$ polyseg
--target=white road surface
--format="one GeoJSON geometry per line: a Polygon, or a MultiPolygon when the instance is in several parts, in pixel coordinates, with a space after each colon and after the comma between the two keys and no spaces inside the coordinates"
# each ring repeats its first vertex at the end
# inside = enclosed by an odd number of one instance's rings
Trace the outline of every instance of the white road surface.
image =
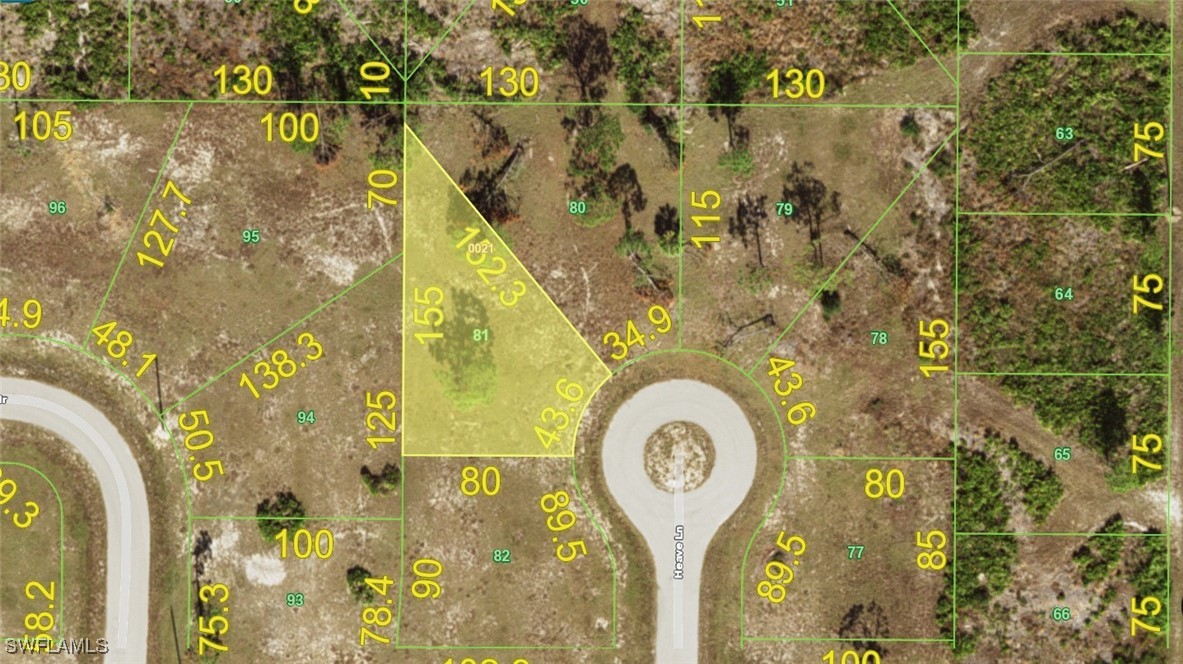
{"type": "Polygon", "coordinates": [[[741,408],[726,393],[698,381],[676,380],[651,385],[637,392],[618,411],[607,429],[603,449],[603,466],[609,490],[648,543],[655,559],[658,594],[656,661],[660,664],[697,664],[699,598],[704,554],[717,529],[740,506],[755,478],[757,450],[754,434],[741,408]],[[672,494],[655,487],[644,470],[643,457],[646,440],[661,425],[676,421],[694,422],[707,431],[715,446],[715,464],[708,480],[695,490],[672,494]]]}
{"type": "Polygon", "coordinates": [[[150,525],[147,495],[138,465],[129,447],[109,420],[97,409],[73,394],[38,382],[0,376],[0,393],[9,398],[0,408],[0,419],[21,421],[47,429],[74,446],[86,460],[97,477],[106,511],[107,543],[106,629],[103,635],[111,644],[105,661],[119,664],[147,662],[147,646],[150,552],[150,525]]]}

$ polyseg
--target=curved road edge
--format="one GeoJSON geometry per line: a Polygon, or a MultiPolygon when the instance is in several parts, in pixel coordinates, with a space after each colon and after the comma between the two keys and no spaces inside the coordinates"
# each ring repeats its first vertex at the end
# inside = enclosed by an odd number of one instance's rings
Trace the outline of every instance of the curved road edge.
{"type": "Polygon", "coordinates": [[[129,446],[106,416],[84,400],[68,392],[39,382],[0,376],[0,392],[9,398],[0,408],[0,418],[27,423],[47,429],[73,445],[91,467],[100,485],[107,521],[107,579],[105,635],[111,646],[105,660],[113,662],[147,662],[147,648],[150,553],[150,519],[147,494],[139,467],[129,446]]]}
{"type": "Polygon", "coordinates": [[[698,662],[699,599],[706,551],[721,525],[730,518],[746,497],[755,479],[758,453],[755,435],[742,408],[727,393],[700,381],[680,379],[651,384],[635,393],[616,411],[604,435],[602,453],[603,472],[609,491],[647,543],[654,558],[657,589],[656,661],[662,664],[694,664],[698,662]],[[644,447],[650,435],[663,424],[676,421],[691,421],[706,430],[715,447],[715,465],[708,480],[692,491],[671,493],[655,488],[644,469],[644,447]]]}

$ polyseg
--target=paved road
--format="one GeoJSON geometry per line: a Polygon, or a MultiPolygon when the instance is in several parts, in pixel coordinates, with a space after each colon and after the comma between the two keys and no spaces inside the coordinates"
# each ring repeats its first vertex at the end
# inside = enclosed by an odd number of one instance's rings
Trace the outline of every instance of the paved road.
{"type": "Polygon", "coordinates": [[[137,464],[129,447],[109,420],[91,405],[70,393],[41,383],[0,376],[0,393],[8,397],[7,403],[0,405],[0,418],[29,423],[49,430],[74,446],[91,467],[98,480],[106,510],[107,552],[106,628],[103,634],[111,644],[105,661],[117,663],[147,662],[147,647],[150,552],[150,523],[146,490],[137,464]]]}
{"type": "Polygon", "coordinates": [[[754,434],[742,410],[726,393],[698,381],[676,380],[651,385],[639,391],[618,410],[607,430],[603,448],[603,462],[608,488],[645,539],[654,555],[657,574],[658,602],[656,660],[659,664],[697,664],[699,595],[704,554],[715,532],[743,501],[755,477],[757,451],[754,434]],[[696,423],[708,432],[716,448],[715,465],[707,482],[695,490],[673,494],[655,488],[643,467],[643,450],[649,435],[662,425],[676,420],[696,423]],[[681,558],[681,579],[676,578],[679,554],[681,558]]]}

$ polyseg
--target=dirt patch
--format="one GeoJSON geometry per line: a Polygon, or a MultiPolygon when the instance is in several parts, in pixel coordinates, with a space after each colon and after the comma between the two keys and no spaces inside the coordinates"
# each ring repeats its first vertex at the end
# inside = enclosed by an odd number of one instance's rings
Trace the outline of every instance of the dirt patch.
{"type": "Polygon", "coordinates": [[[715,450],[712,440],[703,428],[693,423],[680,421],[665,424],[650,435],[645,448],[645,470],[654,485],[667,492],[674,492],[678,479],[679,456],[681,461],[684,492],[699,488],[709,478],[715,462],[715,450]]]}

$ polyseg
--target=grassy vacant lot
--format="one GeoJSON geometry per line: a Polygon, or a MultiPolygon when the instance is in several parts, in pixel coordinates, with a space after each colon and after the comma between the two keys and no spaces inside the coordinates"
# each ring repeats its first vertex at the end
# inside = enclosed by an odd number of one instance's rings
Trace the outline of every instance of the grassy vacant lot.
{"type": "Polygon", "coordinates": [[[976,654],[983,661],[999,658],[1017,662],[1050,648],[1065,647],[1089,653],[1110,651],[1127,659],[1156,648],[1154,639],[1129,639],[1125,607],[1130,597],[1163,596],[1166,592],[1166,541],[1155,527],[1124,519],[1120,513],[1109,513],[1082,529],[1101,533],[1088,538],[1000,535],[1017,530],[1026,520],[1048,512],[1057,499],[1057,476],[1017,447],[1014,440],[1005,440],[991,431],[968,441],[958,449],[958,530],[967,534],[957,539],[957,568],[945,570],[946,591],[935,608],[945,636],[953,636],[953,610],[956,603],[956,651],[963,655],[976,654]],[[1056,607],[1068,607],[1071,619],[1052,620],[1050,611],[1056,607]]]}
{"type": "Polygon", "coordinates": [[[1140,283],[1147,274],[1167,275],[1165,222],[1153,218],[1069,217],[967,217],[961,222],[959,283],[961,291],[962,365],[969,370],[998,372],[1139,373],[1165,372],[1168,361],[1166,342],[1166,310],[1152,308],[1165,305],[1165,293],[1136,293],[1131,287],[1132,278],[1140,283]],[[1132,314],[1133,297],[1137,295],[1150,302],[1132,314]]]}
{"type": "Polygon", "coordinates": [[[5,176],[0,182],[0,239],[6,271],[0,276],[0,283],[13,300],[39,299],[44,317],[34,332],[84,345],[92,320],[147,199],[184,109],[144,105],[93,105],[83,108],[58,103],[0,107],[0,123],[11,128],[14,115],[22,111],[70,112],[74,132],[68,141],[17,141],[16,132],[5,132],[1,150],[5,176]],[[66,203],[65,215],[49,215],[48,205],[52,200],[66,203]],[[44,248],[51,237],[52,251],[44,248]]]}
{"type": "Polygon", "coordinates": [[[1170,3],[1158,0],[1048,0],[1038,3],[1015,3],[1008,0],[966,0],[961,3],[964,11],[977,27],[976,34],[968,40],[968,50],[998,52],[1034,51],[1039,52],[1070,51],[1111,52],[1167,52],[1168,35],[1159,33],[1154,38],[1133,43],[1111,39],[1107,26],[1113,24],[1115,17],[1126,14],[1163,24],[1167,23],[1170,3]]]}
{"type": "MultiPolygon", "coordinates": [[[[46,633],[55,638],[72,633],[75,628],[89,634],[91,625],[80,624],[80,618],[88,612],[88,598],[72,585],[95,570],[87,569],[86,546],[72,546],[70,584],[60,574],[64,566],[63,516],[54,487],[39,474],[37,467],[26,461],[17,446],[28,448],[30,441],[27,433],[42,433],[34,429],[19,431],[19,425],[5,425],[5,443],[0,452],[0,483],[0,500],[8,496],[0,515],[0,557],[5,563],[0,579],[0,595],[4,609],[0,616],[0,638],[37,637],[41,629],[32,629],[23,624],[29,613],[33,622],[44,612],[48,614],[40,624],[50,626],[46,633]],[[32,588],[32,599],[24,595],[27,584],[40,583],[44,591],[32,588]],[[26,528],[17,528],[14,518],[25,524],[25,515],[33,515],[26,528]],[[40,594],[51,589],[49,599],[40,594]]],[[[86,529],[89,525],[79,522],[75,513],[72,528],[86,529]]],[[[64,498],[77,500],[78,496],[68,492],[64,498]]],[[[57,442],[47,435],[41,435],[42,440],[57,442]]]]}
{"type": "MultiPolygon", "coordinates": [[[[946,221],[953,192],[951,173],[938,150],[952,129],[950,115],[925,111],[842,109],[760,109],[714,118],[707,111],[690,114],[685,183],[683,236],[715,235],[722,239],[701,249],[686,245],[684,261],[685,343],[751,366],[788,325],[796,324],[785,342],[811,348],[819,344],[843,343],[846,352],[864,353],[872,330],[885,330],[902,342],[915,334],[917,316],[951,316],[952,235],[946,221]],[[697,230],[689,215],[718,215],[720,219],[697,230]],[[714,201],[708,191],[719,192],[718,209],[701,209],[714,201]],[[825,283],[853,250],[854,254],[832,281],[825,283]],[[936,155],[932,165],[908,186],[927,161],[936,155]],[[746,168],[724,158],[730,155],[749,163],[746,168]],[[870,232],[866,242],[855,252],[856,243],[870,232]],[[793,204],[791,215],[781,203],[793,204]],[[833,138],[818,142],[819,134],[833,138]],[[823,284],[828,294],[818,297],[823,284]]],[[[906,367],[916,360],[915,354],[900,357],[906,367]]]]}
{"type": "MultiPolygon", "coordinates": [[[[333,546],[331,556],[321,559],[314,546],[312,556],[298,558],[308,552],[290,542],[286,558],[281,558],[280,542],[263,535],[255,519],[194,521],[193,622],[191,626],[192,654],[198,653],[201,625],[213,625],[215,631],[223,631],[218,616],[228,619],[230,627],[220,641],[230,650],[218,659],[230,661],[323,661],[329,652],[350,662],[374,653],[390,652],[388,647],[368,637],[364,649],[359,643],[363,611],[373,607],[371,631],[393,642],[396,623],[387,621],[387,612],[398,614],[398,568],[400,531],[398,522],[329,521],[312,518],[290,524],[289,536],[299,527],[315,534],[324,529],[332,534],[333,546]],[[358,566],[368,571],[373,578],[389,577],[394,583],[386,588],[386,594],[357,598],[350,592],[349,571],[358,566]],[[225,602],[220,601],[225,595],[221,589],[206,590],[203,603],[201,587],[224,584],[230,593],[225,602]],[[289,606],[288,593],[302,595],[302,605],[294,598],[289,606]]],[[[178,622],[183,628],[184,614],[178,614],[178,622]]]]}
{"type": "MultiPolygon", "coordinates": [[[[660,304],[676,317],[677,241],[670,256],[660,246],[662,231],[677,230],[677,176],[660,139],[637,114],[622,108],[605,108],[594,126],[617,126],[621,134],[588,147],[570,127],[574,108],[524,107],[491,110],[436,107],[421,109],[414,127],[423,142],[493,226],[551,298],[610,367],[620,364],[609,356],[619,352],[602,340],[606,332],[615,331],[624,338],[627,319],[648,328],[648,310],[660,304]],[[589,202],[587,214],[571,214],[569,204],[574,201],[589,202]],[[584,162],[593,151],[597,155],[594,168],[584,162]]],[[[677,320],[667,332],[630,349],[629,360],[639,352],[677,347],[677,320]]]]}
{"type": "Polygon", "coordinates": [[[398,358],[401,330],[398,316],[391,313],[401,294],[400,266],[393,263],[257,354],[169,414],[169,424],[183,453],[196,458],[185,463],[191,474],[194,464],[220,460],[226,474],[201,483],[189,474],[195,514],[210,516],[255,516],[258,503],[279,490],[293,490],[312,516],[398,517],[401,512],[396,480],[388,490],[370,492],[363,480],[363,467],[378,475],[390,464],[398,468],[400,451],[398,442],[367,444],[367,438],[398,437],[384,427],[387,421],[370,420],[377,430],[368,430],[366,395],[391,390],[395,395],[394,425],[401,428],[401,392],[398,358]],[[254,366],[281,351],[304,365],[269,391],[262,386],[274,382],[253,371],[254,366]],[[206,411],[212,433],[215,442],[203,450],[204,436],[195,437],[191,443],[197,450],[183,450],[183,425],[192,427],[196,411],[206,411]],[[324,351],[320,359],[308,361],[316,352],[301,335],[309,333],[324,351]],[[239,381],[245,371],[261,395],[257,400],[239,381]],[[299,412],[313,411],[315,422],[300,423],[299,412]]]}
{"type": "Polygon", "coordinates": [[[288,112],[287,108],[193,106],[146,213],[162,212],[180,230],[175,235],[163,228],[166,239],[176,239],[163,268],[137,260],[139,250],[161,258],[145,218],[98,322],[116,321],[136,337],[132,367],[138,366],[141,352],[157,353],[166,406],[181,398],[313,309],[399,253],[397,208],[376,203],[373,210],[366,209],[366,182],[371,169],[367,133],[343,128],[342,147],[331,162],[321,165],[316,157],[279,141],[267,142],[259,120],[268,112],[288,112]],[[168,182],[172,182],[192,203],[164,194],[168,182]],[[245,243],[244,229],[259,229],[259,243],[245,243]],[[218,291],[217,299],[197,299],[193,294],[218,291]]]}
{"type": "MultiPolygon", "coordinates": [[[[1079,444],[1070,430],[1058,435],[1046,429],[1031,406],[1015,408],[1014,402],[995,382],[982,379],[965,379],[959,386],[960,433],[963,447],[983,452],[997,463],[1027,469],[1022,473],[1030,487],[1039,486],[1030,497],[1010,471],[1004,501],[1010,513],[1011,529],[1018,532],[1088,532],[1116,510],[1128,519],[1153,527],[1163,527],[1167,506],[1167,483],[1161,476],[1137,489],[1114,491],[1123,486],[1114,481],[1119,473],[1131,476],[1129,456],[1123,452],[1108,460],[1100,451],[1079,444]],[[1056,449],[1069,451],[1070,459],[1056,460],[1056,449]],[[1061,486],[1062,493],[1057,499],[1055,485],[1061,486]]],[[[1073,388],[1063,387],[1063,378],[1052,385],[1068,394],[1073,388]]]]}
{"type": "MultiPolygon", "coordinates": [[[[928,550],[916,546],[916,533],[939,544],[940,536],[927,534],[938,530],[946,541],[943,549],[947,560],[952,556],[952,465],[950,461],[920,462],[893,461],[791,460],[782,500],[756,538],[747,562],[744,611],[747,637],[860,638],[873,645],[881,638],[938,638],[938,626],[929,615],[914,610],[917,605],[933,605],[943,588],[938,555],[926,570],[917,566],[917,555],[928,550]],[[760,583],[770,578],[788,578],[783,566],[789,565],[794,576],[781,603],[763,598],[760,583]],[[804,539],[804,552],[791,543],[792,552],[784,552],[776,544],[779,535],[804,539]],[[861,553],[850,554],[849,545],[866,547],[861,553]],[[895,471],[903,472],[903,483],[898,485],[895,471]]],[[[763,585],[764,593],[778,598],[780,592],[763,585]]]]}
{"type": "Polygon", "coordinates": [[[593,2],[579,8],[564,0],[541,0],[514,6],[514,17],[500,9],[452,0],[408,4],[410,35],[410,69],[418,65],[422,80],[411,83],[410,98],[417,100],[481,100],[521,102],[548,101],[668,102],[674,100],[678,83],[677,8],[669,3],[644,10],[623,2],[593,2]],[[521,70],[529,66],[538,72],[538,92],[529,96],[486,96],[487,89],[481,73],[488,66],[498,71],[506,65],[521,70]]]}
{"type": "Polygon", "coordinates": [[[614,562],[592,519],[579,500],[568,459],[414,458],[408,460],[406,482],[407,502],[405,578],[401,640],[406,645],[611,646],[613,641],[614,562]],[[429,558],[442,563],[443,571],[436,579],[443,589],[438,599],[413,597],[416,561],[429,558]],[[483,471],[491,466],[498,468],[502,486],[491,496],[462,480],[466,466],[483,471]],[[555,550],[565,543],[583,541],[587,552],[566,563],[558,559],[555,550]],[[494,550],[509,550],[509,563],[494,561],[494,550]],[[513,620],[504,619],[516,606],[530,609],[513,620]],[[545,504],[551,513],[544,511],[541,501],[547,494],[555,498],[545,504]],[[568,508],[576,517],[561,515],[568,508]]]}

